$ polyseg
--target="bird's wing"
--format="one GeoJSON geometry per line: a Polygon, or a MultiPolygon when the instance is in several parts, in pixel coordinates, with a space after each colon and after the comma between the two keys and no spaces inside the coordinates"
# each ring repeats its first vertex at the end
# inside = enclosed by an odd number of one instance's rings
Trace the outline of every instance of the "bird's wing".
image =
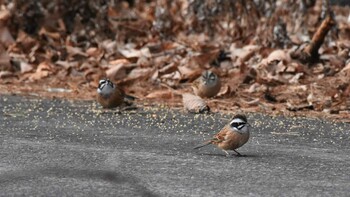
{"type": "Polygon", "coordinates": [[[126,94],[124,90],[119,87],[117,87],[118,93],[121,94],[119,95],[123,97],[126,102],[136,100],[134,99],[138,99],[136,97],[126,94]]]}
{"type": "Polygon", "coordinates": [[[224,139],[225,141],[228,134],[229,130],[230,129],[225,126],[224,128],[211,139],[203,143],[202,144],[195,147],[193,148],[196,149],[197,149],[205,146],[211,144],[218,144],[224,141],[224,139]]]}
{"type": "Polygon", "coordinates": [[[198,145],[192,149],[198,149],[208,145],[211,144],[211,141],[208,141],[203,143],[199,145],[198,145]]]}
{"type": "Polygon", "coordinates": [[[220,134],[220,132],[217,134],[211,139],[207,141],[206,141],[199,145],[195,147],[194,148],[194,149],[198,149],[208,145],[211,144],[217,144],[221,142],[225,139],[224,136],[218,134],[220,134]]]}
{"type": "Polygon", "coordinates": [[[227,134],[228,136],[229,129],[225,126],[220,132],[215,135],[211,141],[213,142],[211,143],[217,144],[215,143],[219,143],[225,140],[226,140],[227,134]]]}

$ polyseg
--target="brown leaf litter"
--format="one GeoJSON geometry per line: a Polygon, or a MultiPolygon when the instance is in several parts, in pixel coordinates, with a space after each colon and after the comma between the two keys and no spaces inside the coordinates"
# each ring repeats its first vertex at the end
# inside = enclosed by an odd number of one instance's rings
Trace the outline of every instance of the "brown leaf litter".
{"type": "Polygon", "coordinates": [[[42,97],[93,100],[98,82],[101,78],[110,78],[128,93],[136,96],[141,104],[160,103],[172,106],[184,106],[208,105],[212,111],[240,111],[290,115],[314,116],[350,122],[350,24],[348,7],[334,6],[322,3],[327,1],[318,0],[313,4],[308,1],[301,1],[300,5],[292,1],[214,1],[187,0],[173,1],[162,0],[150,1],[120,1],[116,2],[92,1],[85,3],[75,0],[69,2],[43,0],[39,1],[3,1],[0,10],[0,94],[24,94],[42,97]],[[193,94],[190,85],[205,70],[211,70],[218,74],[222,82],[221,92],[214,98],[204,100],[189,96],[189,100],[180,96],[193,94]]]}

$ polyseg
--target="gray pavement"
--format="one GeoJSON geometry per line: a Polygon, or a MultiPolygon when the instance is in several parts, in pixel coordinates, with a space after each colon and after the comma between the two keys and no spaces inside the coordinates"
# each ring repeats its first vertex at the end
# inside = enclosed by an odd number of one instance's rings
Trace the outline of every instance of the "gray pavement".
{"type": "Polygon", "coordinates": [[[251,140],[238,151],[248,157],[225,157],[224,153],[213,146],[208,146],[199,150],[192,150],[193,147],[214,134],[228,121],[230,115],[213,114],[205,115],[194,115],[166,109],[140,108],[136,111],[117,113],[113,111],[101,112],[94,102],[73,102],[61,100],[43,100],[14,96],[0,95],[0,196],[350,196],[350,147],[349,143],[350,125],[345,123],[335,123],[309,118],[289,118],[264,116],[260,114],[248,114],[248,120],[253,127],[251,140]]]}

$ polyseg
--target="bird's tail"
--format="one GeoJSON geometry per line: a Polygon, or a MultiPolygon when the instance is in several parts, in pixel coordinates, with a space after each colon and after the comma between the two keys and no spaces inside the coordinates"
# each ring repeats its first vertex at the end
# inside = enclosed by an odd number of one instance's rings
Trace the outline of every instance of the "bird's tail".
{"type": "Polygon", "coordinates": [[[209,142],[204,142],[204,143],[197,146],[192,149],[198,149],[208,145],[211,144],[211,141],[207,141],[209,142]]]}
{"type": "Polygon", "coordinates": [[[133,101],[138,98],[135,97],[127,94],[125,94],[124,96],[124,100],[123,98],[125,104],[128,106],[132,106],[133,105],[133,101]]]}
{"type": "Polygon", "coordinates": [[[138,98],[135,97],[127,94],[125,94],[125,95],[125,99],[131,101],[132,101],[138,98]]]}

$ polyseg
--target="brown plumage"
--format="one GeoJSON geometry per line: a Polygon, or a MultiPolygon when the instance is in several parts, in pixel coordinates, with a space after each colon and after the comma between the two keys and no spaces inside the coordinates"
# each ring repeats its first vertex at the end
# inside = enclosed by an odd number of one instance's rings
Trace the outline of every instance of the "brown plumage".
{"type": "Polygon", "coordinates": [[[126,95],[124,91],[112,83],[110,80],[106,79],[107,80],[100,80],[98,89],[97,90],[97,101],[101,104],[103,108],[112,108],[117,107],[125,103],[125,98],[133,99],[133,97],[126,95]]]}
{"type": "Polygon", "coordinates": [[[221,83],[220,79],[216,74],[211,71],[207,70],[208,71],[204,71],[201,76],[192,83],[192,87],[194,94],[203,98],[209,98],[214,96],[218,94],[221,88],[221,83]]]}
{"type": "Polygon", "coordinates": [[[226,150],[231,150],[235,151],[238,155],[238,156],[242,156],[241,154],[236,151],[236,149],[244,145],[249,139],[250,134],[246,117],[243,115],[236,115],[231,121],[231,122],[223,127],[220,132],[219,132],[210,140],[206,142],[205,143],[195,147],[194,149],[197,149],[205,146],[210,144],[214,144],[215,145],[221,149],[228,155],[230,154],[226,150]]]}

